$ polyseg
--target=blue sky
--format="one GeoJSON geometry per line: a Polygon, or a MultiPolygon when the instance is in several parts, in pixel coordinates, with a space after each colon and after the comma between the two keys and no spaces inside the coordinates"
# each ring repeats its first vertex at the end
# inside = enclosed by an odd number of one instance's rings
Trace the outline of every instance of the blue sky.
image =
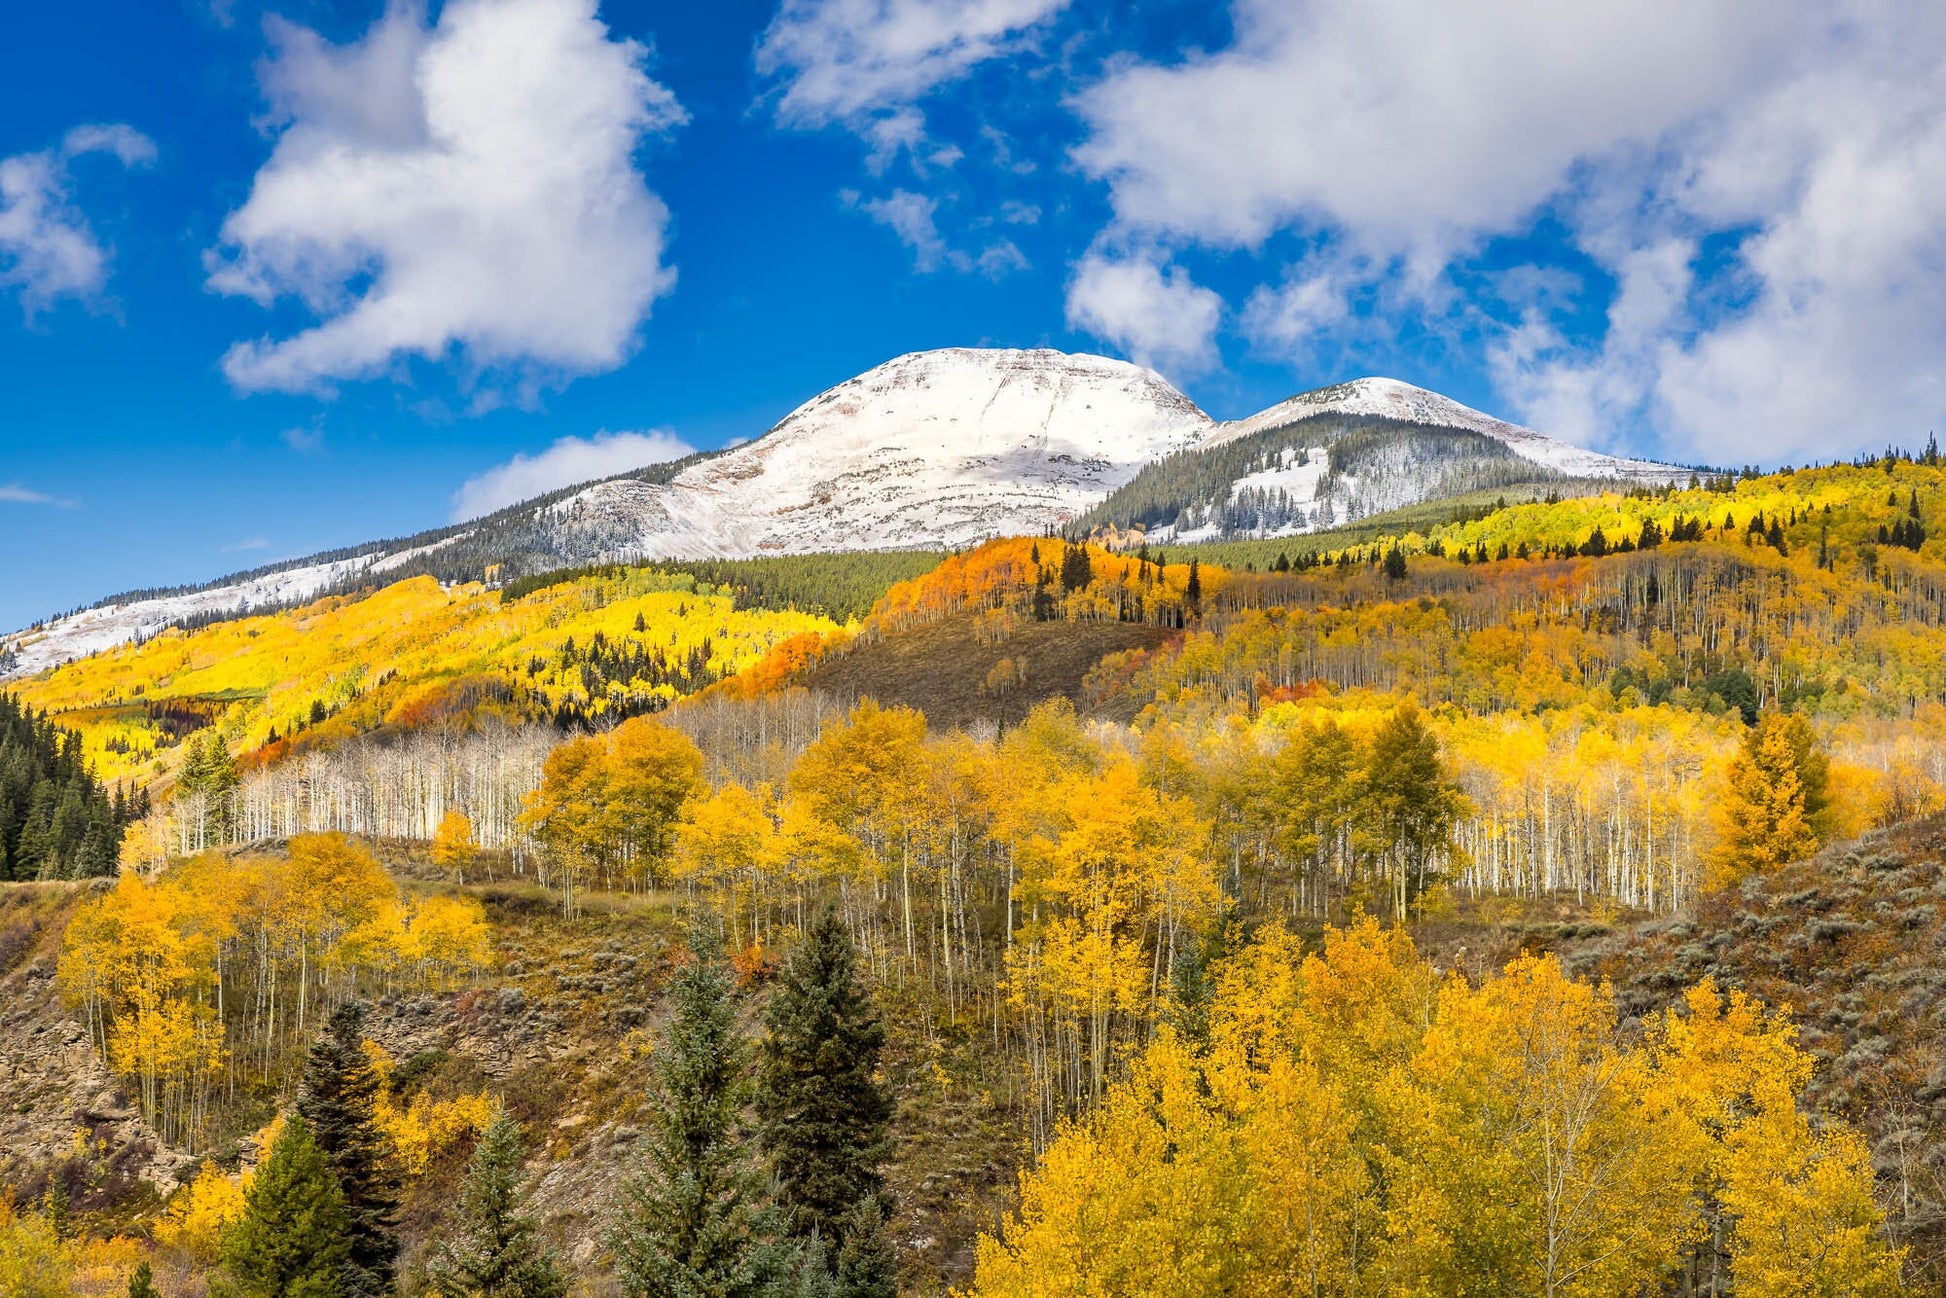
{"type": "Polygon", "coordinates": [[[613,1],[130,0],[8,8],[0,51],[0,390],[0,624],[9,627],[125,589],[186,581],[429,525],[560,476],[756,434],[809,395],[905,350],[977,344],[1099,350],[1154,365],[1218,417],[1243,415],[1301,389],[1371,372],[1399,376],[1589,445],[1712,463],[1802,461],[1926,438],[1946,403],[1946,12],[1890,0],[1496,0],[1248,0],[1106,4],[1075,0],[739,0],[687,6],[613,1]]]}

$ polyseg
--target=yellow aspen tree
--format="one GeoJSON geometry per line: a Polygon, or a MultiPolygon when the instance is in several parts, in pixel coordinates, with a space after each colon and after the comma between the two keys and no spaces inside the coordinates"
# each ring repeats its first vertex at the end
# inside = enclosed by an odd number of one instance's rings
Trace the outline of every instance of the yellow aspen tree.
{"type": "Polygon", "coordinates": [[[603,768],[605,779],[598,830],[607,838],[612,858],[619,860],[630,883],[654,887],[656,869],[665,861],[684,807],[705,791],[703,755],[689,736],[645,715],[626,720],[607,737],[603,768]]]}
{"type": "Polygon", "coordinates": [[[200,1268],[213,1267],[220,1258],[221,1232],[244,1214],[246,1180],[226,1174],[212,1162],[204,1161],[193,1181],[174,1192],[154,1230],[158,1244],[180,1250],[200,1268]]]}
{"type": "Polygon", "coordinates": [[[780,852],[777,827],[758,798],[740,785],[726,784],[714,794],[695,803],[676,829],[670,868],[671,877],[710,894],[722,912],[734,946],[742,949],[746,917],[749,922],[751,942],[759,941],[755,900],[761,879],[775,868],[780,852]],[[751,902],[747,913],[743,902],[747,896],[751,902]]]}
{"type": "Polygon", "coordinates": [[[456,882],[464,884],[466,871],[478,854],[478,846],[472,821],[455,805],[447,809],[438,826],[430,848],[431,859],[439,868],[454,872],[456,882]]]}
{"type": "Polygon", "coordinates": [[[1816,823],[1824,813],[1827,767],[1803,716],[1769,713],[1747,732],[1740,752],[1730,760],[1714,817],[1718,843],[1708,856],[1707,886],[1713,891],[1732,886],[1749,874],[1766,872],[1813,854],[1822,843],[1816,823]]]}

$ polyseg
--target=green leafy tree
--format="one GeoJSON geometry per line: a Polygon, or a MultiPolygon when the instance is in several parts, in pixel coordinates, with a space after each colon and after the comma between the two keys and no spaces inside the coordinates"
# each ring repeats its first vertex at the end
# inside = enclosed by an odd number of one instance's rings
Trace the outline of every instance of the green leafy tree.
{"type": "Polygon", "coordinates": [[[884,1187],[879,1167],[887,1152],[892,1103],[875,1074],[886,1033],[873,1000],[858,978],[854,942],[835,909],[827,905],[781,974],[765,1013],[769,1034],[762,1047],[758,1097],[761,1141],[777,1180],[779,1205],[793,1234],[845,1241],[845,1224],[864,1200],[875,1200],[884,1187]]]}
{"type": "Polygon", "coordinates": [[[344,1266],[344,1298],[375,1298],[393,1291],[399,1247],[395,1224],[399,1193],[398,1179],[387,1158],[386,1141],[374,1118],[381,1080],[362,1044],[363,1006],[352,1001],[334,1011],[307,1061],[298,1108],[341,1186],[347,1214],[349,1247],[344,1266]]]}
{"type": "Polygon", "coordinates": [[[344,1274],[350,1249],[348,1212],[338,1180],[302,1114],[291,1117],[252,1180],[243,1216],[223,1235],[222,1259],[235,1298],[345,1298],[344,1274]]]}
{"type": "Polygon", "coordinates": [[[692,938],[693,958],[672,980],[673,1017],[654,1054],[654,1118],[648,1141],[648,1168],[625,1186],[623,1208],[611,1237],[623,1292],[633,1298],[754,1298],[771,1293],[790,1274],[790,1253],[775,1239],[774,1216],[763,1198],[761,1181],[745,1152],[741,1115],[747,1096],[747,1048],[738,1031],[729,978],[714,937],[699,933],[692,938]]]}
{"type": "Polygon", "coordinates": [[[455,1213],[427,1268],[430,1291],[440,1298],[564,1298],[568,1284],[556,1259],[540,1240],[533,1220],[523,1209],[523,1154],[518,1123],[502,1110],[484,1130],[474,1151],[455,1213]]]}

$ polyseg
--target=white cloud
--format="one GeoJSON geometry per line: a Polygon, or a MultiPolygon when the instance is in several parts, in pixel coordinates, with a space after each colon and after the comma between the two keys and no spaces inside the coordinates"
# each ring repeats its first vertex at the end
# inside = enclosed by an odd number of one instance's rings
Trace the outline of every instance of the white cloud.
{"type": "Polygon", "coordinates": [[[0,504],[14,504],[43,505],[61,508],[72,508],[76,502],[71,500],[55,497],[47,493],[27,488],[18,483],[0,484],[0,504]]]}
{"type": "Polygon", "coordinates": [[[538,455],[517,454],[513,459],[467,481],[455,495],[453,517],[456,522],[480,517],[561,488],[610,477],[695,453],[696,449],[665,430],[648,432],[599,433],[589,438],[563,437],[538,455]]]}
{"type": "Polygon", "coordinates": [[[84,215],[74,206],[69,162],[88,154],[109,154],[128,167],[153,160],[154,144],[126,125],[86,125],[70,130],[57,149],[0,158],[0,287],[16,289],[29,317],[63,297],[92,298],[104,289],[109,257],[84,215]]]}
{"type": "Polygon", "coordinates": [[[1066,314],[1070,327],[1087,331],[1113,344],[1139,363],[1183,376],[1209,370],[1215,363],[1214,336],[1224,308],[1217,293],[1196,284],[1178,266],[1165,271],[1148,257],[1114,258],[1092,251],[1078,265],[1068,287],[1066,314]]]}
{"type": "Polygon", "coordinates": [[[1243,310],[1244,333],[1261,348],[1286,355],[1302,354],[1320,336],[1343,325],[1350,315],[1345,275],[1326,269],[1296,276],[1276,287],[1265,285],[1255,290],[1243,310]]]}
{"type": "Polygon", "coordinates": [[[1577,444],[1599,446],[1616,444],[1615,429],[1628,423],[1653,382],[1657,365],[1663,359],[1666,333],[1679,320],[1694,282],[1694,243],[1673,238],[1623,255],[1615,268],[1618,288],[1608,312],[1603,344],[1593,356],[1576,355],[1541,310],[1534,310],[1489,352],[1489,364],[1497,387],[1527,420],[1577,444]]]}
{"type": "Polygon", "coordinates": [[[856,205],[874,220],[888,227],[913,251],[916,269],[924,273],[936,269],[947,251],[936,225],[937,201],[929,197],[900,188],[885,198],[861,201],[856,205]]]}
{"type": "Polygon", "coordinates": [[[1335,318],[1324,289],[1348,295],[1383,284],[1394,310],[1446,311],[1449,269],[1501,235],[1526,236],[1551,215],[1614,281],[1604,328],[1593,342],[1565,337],[1585,303],[1550,291],[1522,304],[1491,357],[1502,392],[1532,421],[1590,441],[1613,441],[1617,429],[1653,429],[1669,453],[1710,460],[1803,458],[1922,438],[1946,407],[1946,162],[1946,8],[1897,0],[1505,0],[1484,6],[1434,0],[1233,0],[1233,45],[1166,65],[1126,61],[1075,101],[1090,133],[1075,158],[1108,188],[1116,238],[1161,250],[1257,248],[1282,231],[1321,241],[1364,265],[1363,275],[1321,286],[1287,270],[1244,309],[1246,332],[1294,344],[1335,318]]]}
{"type": "Polygon", "coordinates": [[[983,249],[973,265],[986,277],[997,280],[1011,273],[1030,269],[1030,264],[1025,255],[1012,240],[1003,239],[983,249]]]}
{"type": "Polygon", "coordinates": [[[1254,246],[1275,230],[1306,221],[1334,224],[1378,250],[1437,260],[1481,234],[1513,229],[1558,190],[1576,162],[1628,142],[1648,142],[1770,72],[1804,33],[1803,15],[1764,0],[1600,0],[1572,5],[1536,0],[1458,6],[1440,0],[1234,0],[1235,45],[1173,66],[1128,64],[1082,94],[1077,104],[1092,133],[1076,154],[1085,170],[1107,181],[1117,218],[1123,225],[1227,245],[1254,246]]]}
{"type": "Polygon", "coordinates": [[[360,42],[342,47],[280,19],[267,24],[273,47],[262,74],[280,134],[247,199],[223,224],[223,249],[210,255],[210,287],[265,304],[294,295],[323,320],[293,337],[236,343],[223,358],[225,372],[238,389],[302,391],[381,373],[403,357],[457,358],[474,372],[511,372],[530,382],[612,369],[626,359],[653,301],[673,287],[674,271],[663,263],[670,213],[648,187],[632,156],[643,140],[686,120],[673,95],[644,72],[645,49],[610,37],[591,0],[450,0],[430,28],[419,5],[397,0],[360,42]]]}
{"type": "Polygon", "coordinates": [[[325,441],[323,428],[318,423],[307,427],[297,426],[285,429],[281,434],[281,440],[292,450],[300,454],[312,454],[322,450],[325,441]]]}
{"type": "Polygon", "coordinates": [[[785,0],[759,42],[756,57],[760,74],[780,79],[784,88],[776,106],[779,119],[787,125],[813,128],[841,122],[868,133],[875,119],[900,116],[909,127],[917,120],[910,107],[938,86],[961,77],[979,63],[1018,48],[1024,35],[1065,9],[1069,0],[785,0]]]}

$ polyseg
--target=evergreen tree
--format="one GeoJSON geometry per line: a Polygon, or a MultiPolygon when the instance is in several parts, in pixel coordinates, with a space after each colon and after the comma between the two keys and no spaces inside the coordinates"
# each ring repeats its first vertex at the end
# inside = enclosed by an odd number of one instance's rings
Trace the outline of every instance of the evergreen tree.
{"type": "Polygon", "coordinates": [[[835,1291],[837,1298],[898,1298],[896,1251],[890,1236],[883,1195],[871,1195],[856,1206],[842,1224],[842,1243],[838,1250],[835,1291]]]}
{"type": "Polygon", "coordinates": [[[223,1236],[222,1259],[237,1298],[345,1298],[344,1275],[350,1245],[345,1197],[325,1156],[302,1114],[291,1117],[250,1183],[244,1214],[223,1236]]]}
{"type": "Polygon", "coordinates": [[[1439,755],[1438,743],[1417,707],[1407,701],[1374,732],[1364,775],[1360,812],[1363,822],[1355,832],[1365,848],[1391,872],[1393,916],[1402,918],[1411,905],[1437,877],[1432,865],[1454,850],[1454,831],[1468,805],[1458,785],[1447,776],[1439,755]]]}
{"type": "Polygon", "coordinates": [[[1383,571],[1388,580],[1395,581],[1403,580],[1408,572],[1406,557],[1402,549],[1395,544],[1384,554],[1383,571]]]}
{"type": "Polygon", "coordinates": [[[393,1290],[399,1244],[394,1227],[400,1187],[386,1157],[385,1140],[374,1119],[380,1078],[362,1044],[363,1005],[351,1001],[334,1012],[307,1059],[298,1110],[308,1123],[343,1192],[348,1222],[348,1252],[344,1263],[344,1298],[376,1298],[393,1290]]]}
{"type": "Polygon", "coordinates": [[[431,1292],[441,1298],[564,1298],[568,1284],[555,1258],[538,1238],[533,1220],[522,1210],[523,1155],[518,1124],[503,1109],[481,1135],[470,1164],[457,1208],[428,1266],[427,1278],[431,1292]]]}
{"type": "Polygon", "coordinates": [[[793,1234],[843,1240],[845,1221],[864,1200],[875,1199],[884,1185],[878,1168],[886,1154],[892,1104],[875,1075],[886,1032],[870,995],[857,978],[855,945],[835,909],[827,905],[780,976],[765,1013],[769,1034],[763,1045],[758,1096],[761,1141],[777,1179],[779,1203],[793,1234]]]}
{"type": "Polygon", "coordinates": [[[1070,544],[1065,545],[1062,558],[1060,578],[1064,590],[1068,592],[1085,589],[1093,579],[1091,559],[1084,544],[1070,544]]]}
{"type": "Polygon", "coordinates": [[[137,1264],[130,1276],[128,1284],[127,1298],[162,1298],[154,1285],[151,1264],[145,1260],[137,1264]]]}
{"type": "Polygon", "coordinates": [[[691,939],[695,955],[671,982],[676,1012],[654,1056],[654,1118],[648,1145],[648,1168],[624,1188],[624,1207],[611,1237],[624,1293],[633,1298],[756,1298],[773,1292],[789,1275],[789,1255],[774,1237],[772,1214],[763,1200],[757,1173],[743,1151],[745,1136],[740,1118],[747,1094],[746,1047],[738,1031],[729,980],[716,941],[700,933],[691,939]]]}

